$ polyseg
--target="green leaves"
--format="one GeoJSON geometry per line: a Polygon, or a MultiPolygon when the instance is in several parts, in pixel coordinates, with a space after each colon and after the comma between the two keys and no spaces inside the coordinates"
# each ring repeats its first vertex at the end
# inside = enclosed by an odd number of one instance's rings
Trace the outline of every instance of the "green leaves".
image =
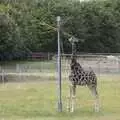
{"type": "MultiPolygon", "coordinates": [[[[103,0],[93,1],[91,0],[86,2],[82,2],[69,0],[30,0],[32,1],[26,0],[8,0],[4,1],[0,0],[0,5],[0,52],[14,52],[19,51],[26,52],[30,51],[57,52],[57,43],[56,22],[56,18],[58,15],[62,17],[61,26],[61,30],[74,36],[79,39],[77,46],[78,52],[120,52],[120,14],[120,0],[103,0]],[[81,42],[82,39],[85,42],[81,42]]],[[[61,34],[61,40],[62,40],[65,52],[71,52],[70,44],[68,41],[69,37],[65,34],[61,34]]]]}

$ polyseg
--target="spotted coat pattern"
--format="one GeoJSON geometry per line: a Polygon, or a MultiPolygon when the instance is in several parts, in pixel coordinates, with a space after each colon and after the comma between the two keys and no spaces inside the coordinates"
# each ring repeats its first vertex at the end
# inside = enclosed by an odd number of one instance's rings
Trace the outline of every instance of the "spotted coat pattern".
{"type": "Polygon", "coordinates": [[[92,69],[88,71],[85,71],[82,67],[76,60],[77,59],[72,59],[72,61],[70,65],[71,69],[71,72],[69,76],[69,79],[73,86],[74,85],[81,85],[82,86],[86,85],[90,85],[94,87],[95,86],[97,86],[97,78],[95,74],[92,69]]]}

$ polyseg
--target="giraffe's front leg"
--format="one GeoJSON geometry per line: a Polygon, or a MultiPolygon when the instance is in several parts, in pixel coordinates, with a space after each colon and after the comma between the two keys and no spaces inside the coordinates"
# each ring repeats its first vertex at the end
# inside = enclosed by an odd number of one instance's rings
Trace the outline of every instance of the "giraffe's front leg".
{"type": "Polygon", "coordinates": [[[75,102],[75,98],[76,90],[76,86],[70,85],[69,88],[69,94],[67,98],[67,111],[72,112],[74,112],[75,102]]]}
{"type": "Polygon", "coordinates": [[[71,102],[71,108],[70,112],[74,112],[75,107],[75,103],[76,99],[75,101],[76,97],[76,85],[72,85],[71,88],[71,95],[72,93],[71,97],[72,95],[71,102]]]}
{"type": "Polygon", "coordinates": [[[71,106],[71,97],[69,95],[67,98],[67,111],[70,112],[71,106]]]}
{"type": "Polygon", "coordinates": [[[71,94],[72,96],[71,91],[71,86],[69,86],[69,93],[67,97],[67,111],[70,112],[71,108],[71,98],[72,100],[71,94]]]}
{"type": "Polygon", "coordinates": [[[70,112],[74,112],[75,106],[75,101],[76,97],[74,96],[72,96],[71,104],[71,108],[70,112]]]}
{"type": "Polygon", "coordinates": [[[67,99],[67,111],[70,112],[70,96],[68,96],[67,99]]]}

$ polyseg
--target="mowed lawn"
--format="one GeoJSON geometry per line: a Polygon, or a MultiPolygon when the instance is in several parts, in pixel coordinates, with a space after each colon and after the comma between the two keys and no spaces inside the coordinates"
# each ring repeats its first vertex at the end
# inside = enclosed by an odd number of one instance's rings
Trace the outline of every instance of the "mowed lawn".
{"type": "Polygon", "coordinates": [[[120,120],[120,78],[112,76],[113,77],[102,77],[98,79],[98,85],[99,83],[98,89],[100,96],[101,110],[99,113],[95,113],[93,109],[93,104],[94,102],[93,97],[87,87],[79,87],[77,88],[77,92],[76,109],[74,113],[70,113],[66,111],[66,97],[68,94],[68,82],[64,80],[63,79],[62,88],[63,112],[58,114],[57,109],[57,82],[55,81],[48,81],[32,83],[8,83],[4,86],[0,84],[0,120],[4,119],[5,120],[120,120]]]}

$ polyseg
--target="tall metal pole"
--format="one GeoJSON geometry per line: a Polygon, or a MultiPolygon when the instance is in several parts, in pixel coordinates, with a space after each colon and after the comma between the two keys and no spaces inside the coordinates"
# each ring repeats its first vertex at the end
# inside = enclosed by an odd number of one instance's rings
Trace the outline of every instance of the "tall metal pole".
{"type": "Polygon", "coordinates": [[[60,16],[58,16],[57,19],[57,28],[58,42],[58,55],[57,59],[58,57],[57,62],[58,76],[58,112],[62,112],[62,100],[61,87],[61,56],[60,43],[60,16]]]}

